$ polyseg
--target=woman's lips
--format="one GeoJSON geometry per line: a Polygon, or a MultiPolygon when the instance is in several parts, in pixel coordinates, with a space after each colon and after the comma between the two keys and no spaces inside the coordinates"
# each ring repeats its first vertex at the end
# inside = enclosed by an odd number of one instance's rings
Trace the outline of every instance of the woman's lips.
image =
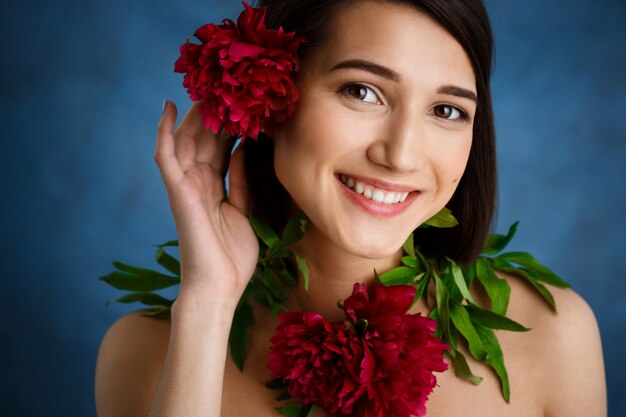
{"type": "Polygon", "coordinates": [[[359,207],[368,213],[376,216],[387,217],[392,217],[398,215],[406,210],[410,205],[418,196],[420,193],[416,190],[409,192],[406,198],[402,202],[390,203],[379,203],[358,193],[342,182],[339,176],[336,176],[337,180],[345,195],[354,203],[359,207]]]}

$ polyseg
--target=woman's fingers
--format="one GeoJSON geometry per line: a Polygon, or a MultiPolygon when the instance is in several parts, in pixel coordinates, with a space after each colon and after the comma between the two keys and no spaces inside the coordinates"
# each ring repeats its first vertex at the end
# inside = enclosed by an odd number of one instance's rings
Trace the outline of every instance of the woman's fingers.
{"type": "Polygon", "coordinates": [[[229,203],[244,215],[247,216],[250,210],[250,202],[244,168],[243,157],[243,146],[240,144],[235,150],[230,158],[229,171],[229,203]]]}
{"type": "Polygon", "coordinates": [[[243,167],[243,148],[239,146],[231,160],[231,151],[236,139],[228,136],[217,137],[210,131],[205,130],[199,111],[199,102],[194,102],[174,132],[174,128],[177,114],[176,106],[170,101],[158,125],[157,144],[155,158],[168,189],[173,189],[187,175],[187,171],[194,167],[203,168],[200,172],[206,172],[207,164],[213,173],[210,177],[204,177],[207,192],[214,198],[217,204],[223,198],[224,188],[223,179],[230,168],[230,203],[246,216],[249,210],[249,205],[243,167]]]}
{"type": "Polygon", "coordinates": [[[176,131],[175,152],[178,158],[183,171],[185,172],[197,164],[208,164],[222,177],[226,175],[230,153],[235,140],[229,137],[223,138],[219,138],[209,129],[205,128],[200,112],[200,102],[197,101],[193,103],[176,131]]]}
{"type": "Polygon", "coordinates": [[[175,152],[184,173],[196,164],[196,157],[197,151],[196,140],[196,136],[202,127],[202,124],[199,109],[200,102],[197,101],[192,104],[180,123],[175,132],[175,152]]]}
{"type": "Polygon", "coordinates": [[[175,152],[175,147],[174,128],[177,115],[177,108],[173,102],[168,102],[159,122],[157,132],[156,148],[154,158],[159,168],[165,184],[169,188],[180,181],[184,176],[184,172],[181,168],[175,152]]]}
{"type": "Polygon", "coordinates": [[[226,135],[218,136],[213,134],[210,130],[205,130],[203,126],[197,133],[195,137],[196,145],[196,153],[195,158],[196,162],[210,165],[212,169],[222,177],[225,177],[228,167],[228,163],[232,149],[236,141],[232,136],[226,135]]]}

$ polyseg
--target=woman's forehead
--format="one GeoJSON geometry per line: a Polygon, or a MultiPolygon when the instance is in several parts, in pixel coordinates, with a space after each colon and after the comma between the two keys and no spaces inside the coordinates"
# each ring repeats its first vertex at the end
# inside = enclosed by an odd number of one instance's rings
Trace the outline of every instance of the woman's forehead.
{"type": "Polygon", "coordinates": [[[341,8],[332,21],[328,38],[324,44],[311,55],[313,63],[321,73],[328,73],[340,62],[347,60],[363,60],[377,63],[391,69],[408,82],[412,76],[416,76],[418,68],[423,76],[427,72],[434,78],[444,77],[445,81],[462,85],[466,88],[474,88],[475,80],[472,65],[464,49],[451,34],[429,15],[409,5],[375,1],[363,1],[341,8]]]}

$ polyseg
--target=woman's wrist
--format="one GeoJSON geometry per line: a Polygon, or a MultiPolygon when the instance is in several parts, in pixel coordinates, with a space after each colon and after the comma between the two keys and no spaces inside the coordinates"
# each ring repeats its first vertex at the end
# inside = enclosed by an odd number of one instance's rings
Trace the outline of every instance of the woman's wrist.
{"type": "Polygon", "coordinates": [[[239,300],[238,298],[231,296],[220,295],[215,291],[193,291],[190,289],[185,289],[181,288],[177,297],[171,308],[171,316],[172,320],[188,320],[190,317],[195,318],[204,319],[208,317],[217,318],[222,317],[231,321],[239,300]]]}

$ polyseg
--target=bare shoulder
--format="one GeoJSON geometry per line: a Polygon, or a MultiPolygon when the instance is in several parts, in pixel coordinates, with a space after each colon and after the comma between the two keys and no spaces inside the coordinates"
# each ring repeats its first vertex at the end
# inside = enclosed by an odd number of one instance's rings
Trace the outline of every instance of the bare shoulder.
{"type": "Polygon", "coordinates": [[[545,284],[555,300],[556,311],[552,310],[544,299],[540,296],[539,292],[523,279],[512,275],[497,272],[498,276],[507,280],[511,287],[511,299],[508,313],[512,318],[521,320],[537,332],[548,332],[554,336],[566,334],[572,336],[572,332],[576,333],[597,330],[597,324],[594,313],[587,302],[577,293],[571,289],[562,289],[545,284]]]}
{"type": "Polygon", "coordinates": [[[542,375],[545,408],[545,415],[549,417],[570,416],[606,416],[606,385],[600,333],[595,315],[587,302],[572,289],[563,289],[545,285],[553,295],[557,310],[553,311],[533,287],[520,278],[501,274],[497,274],[507,279],[511,286],[511,301],[508,315],[531,329],[525,349],[536,358],[541,358],[539,362],[541,367],[538,371],[542,375]]]}
{"type": "Polygon", "coordinates": [[[170,320],[150,317],[140,312],[133,312],[119,319],[108,330],[101,343],[96,366],[95,383],[95,392],[97,413],[99,417],[120,416],[147,416],[167,352],[170,328],[170,320]]]}

